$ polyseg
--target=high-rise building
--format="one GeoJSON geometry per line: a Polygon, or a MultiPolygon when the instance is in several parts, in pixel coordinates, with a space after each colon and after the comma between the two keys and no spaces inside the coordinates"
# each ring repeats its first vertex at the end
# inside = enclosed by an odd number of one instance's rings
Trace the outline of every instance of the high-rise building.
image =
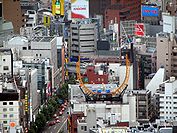
{"type": "Polygon", "coordinates": [[[11,21],[13,23],[14,31],[15,33],[19,33],[20,32],[20,28],[25,24],[25,19],[24,15],[23,15],[21,10],[20,1],[18,0],[0,0],[0,2],[2,1],[3,12],[3,16],[4,20],[9,21],[11,21]]]}
{"type": "Polygon", "coordinates": [[[177,47],[175,34],[171,33],[170,34],[166,33],[159,33],[157,37],[157,63],[156,61],[157,70],[162,67],[164,67],[166,71],[166,75],[168,78],[172,76],[177,77],[177,56],[176,58],[177,52],[177,47]]]}
{"type": "Polygon", "coordinates": [[[112,20],[116,20],[119,24],[120,20],[124,21],[125,20],[135,20],[137,21],[141,19],[141,1],[139,0],[131,0],[133,1],[127,0],[122,0],[116,1],[118,0],[112,0],[110,6],[106,8],[105,15],[105,27],[109,27],[108,26],[111,21],[112,20]]]}

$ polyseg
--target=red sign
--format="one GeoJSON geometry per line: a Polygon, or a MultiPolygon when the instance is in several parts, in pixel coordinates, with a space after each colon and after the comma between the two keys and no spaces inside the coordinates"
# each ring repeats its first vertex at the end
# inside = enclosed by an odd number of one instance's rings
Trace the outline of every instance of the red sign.
{"type": "Polygon", "coordinates": [[[144,30],[145,32],[144,28],[145,30],[144,25],[143,23],[138,23],[136,24],[135,25],[135,35],[140,36],[144,36],[145,35],[144,30]]]}

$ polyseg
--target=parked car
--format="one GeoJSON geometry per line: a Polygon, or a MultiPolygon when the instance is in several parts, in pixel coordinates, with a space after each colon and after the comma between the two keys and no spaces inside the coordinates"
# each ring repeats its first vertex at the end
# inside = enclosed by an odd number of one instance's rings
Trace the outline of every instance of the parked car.
{"type": "Polygon", "coordinates": [[[56,124],[56,122],[54,121],[52,121],[48,123],[48,126],[51,126],[56,124]]]}
{"type": "Polygon", "coordinates": [[[57,114],[55,114],[54,113],[53,118],[56,118],[57,116],[57,114]]]}
{"type": "Polygon", "coordinates": [[[61,110],[62,111],[66,110],[65,109],[64,106],[61,110]]]}
{"type": "Polygon", "coordinates": [[[56,117],[55,120],[56,123],[60,123],[59,117],[56,117]]]}
{"type": "Polygon", "coordinates": [[[60,111],[59,113],[60,117],[63,113],[63,111],[60,111]]]}
{"type": "Polygon", "coordinates": [[[67,106],[67,102],[65,102],[64,105],[67,106]]]}

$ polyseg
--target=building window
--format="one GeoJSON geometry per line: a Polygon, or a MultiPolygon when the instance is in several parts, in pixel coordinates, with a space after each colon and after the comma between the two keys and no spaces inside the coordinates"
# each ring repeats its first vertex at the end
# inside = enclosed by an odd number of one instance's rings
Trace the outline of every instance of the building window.
{"type": "Polygon", "coordinates": [[[7,127],[4,127],[4,130],[7,130],[7,127]]]}
{"type": "Polygon", "coordinates": [[[87,131],[87,126],[84,126],[84,131],[87,131]]]}
{"type": "Polygon", "coordinates": [[[38,56],[38,54],[35,55],[38,56]]]}
{"type": "Polygon", "coordinates": [[[10,114],[9,117],[11,118],[15,115],[12,114],[10,114]]]}
{"type": "Polygon", "coordinates": [[[13,102],[9,102],[9,105],[13,105],[13,102]]]}
{"type": "Polygon", "coordinates": [[[27,50],[27,47],[22,47],[23,50],[27,50]]]}
{"type": "Polygon", "coordinates": [[[7,105],[7,102],[3,102],[3,105],[7,105]]]}
{"type": "Polygon", "coordinates": [[[3,108],[3,112],[6,112],[7,110],[7,108],[3,108]]]}
{"type": "Polygon", "coordinates": [[[7,124],[7,121],[3,121],[4,124],[7,124]]]}
{"type": "Polygon", "coordinates": [[[3,118],[7,118],[7,114],[5,114],[4,113],[3,118]]]}
{"type": "Polygon", "coordinates": [[[5,61],[5,59],[2,60],[5,61]]]}
{"type": "Polygon", "coordinates": [[[84,126],[81,126],[81,130],[84,130],[84,126]]]}
{"type": "Polygon", "coordinates": [[[9,111],[13,111],[13,108],[9,108],[9,111]]]}
{"type": "Polygon", "coordinates": [[[9,67],[7,66],[3,66],[3,70],[9,70],[9,67]]]}

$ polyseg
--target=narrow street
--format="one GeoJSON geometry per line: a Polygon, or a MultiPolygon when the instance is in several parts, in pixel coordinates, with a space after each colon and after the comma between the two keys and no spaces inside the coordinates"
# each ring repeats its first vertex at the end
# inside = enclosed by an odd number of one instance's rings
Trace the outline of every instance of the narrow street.
{"type": "Polygon", "coordinates": [[[68,109],[67,110],[67,107],[62,116],[59,116],[59,118],[61,122],[59,123],[54,124],[56,125],[50,126],[47,125],[43,132],[44,133],[59,133],[60,131],[64,131],[62,132],[67,133],[67,115],[68,117],[67,112],[68,109]]]}

